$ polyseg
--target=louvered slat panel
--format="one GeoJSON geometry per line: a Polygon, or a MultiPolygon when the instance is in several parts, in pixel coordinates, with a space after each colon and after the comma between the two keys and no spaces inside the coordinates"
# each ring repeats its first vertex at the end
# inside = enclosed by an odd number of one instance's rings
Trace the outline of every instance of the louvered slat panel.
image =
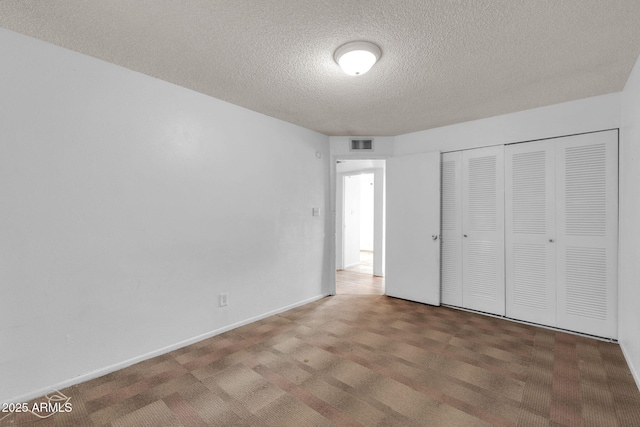
{"type": "Polygon", "coordinates": [[[469,189],[468,207],[469,222],[470,230],[485,232],[491,232],[496,231],[497,227],[496,218],[496,157],[492,155],[469,159],[467,185],[469,189]]]}
{"type": "Polygon", "coordinates": [[[468,292],[469,296],[485,299],[492,301],[496,299],[498,292],[497,288],[500,284],[498,279],[497,246],[495,242],[489,241],[473,241],[469,243],[468,256],[468,279],[465,285],[468,286],[468,292]]]}
{"type": "Polygon", "coordinates": [[[606,248],[590,248],[566,247],[566,270],[567,274],[566,283],[566,313],[571,315],[582,316],[600,320],[608,319],[607,306],[607,265],[606,248]]]}
{"type": "Polygon", "coordinates": [[[444,304],[461,305],[461,285],[462,281],[461,272],[461,260],[460,242],[450,239],[443,238],[441,252],[442,257],[441,270],[442,296],[442,301],[444,304]]]}
{"type": "Polygon", "coordinates": [[[457,179],[456,175],[457,169],[455,160],[443,160],[447,157],[443,156],[442,169],[442,192],[441,215],[441,227],[443,232],[448,231],[456,231],[460,228],[459,219],[457,213],[459,209],[459,205],[458,201],[460,196],[456,183],[457,179]]]}
{"type": "Polygon", "coordinates": [[[461,204],[462,196],[462,152],[457,152],[443,154],[441,166],[442,170],[441,233],[442,237],[441,258],[441,281],[442,303],[457,306],[462,306],[462,244],[461,240],[462,218],[461,204]]]}
{"type": "Polygon", "coordinates": [[[568,236],[606,236],[606,171],[605,144],[598,144],[584,147],[571,147],[566,149],[565,165],[566,207],[566,230],[568,236]]]}
{"type": "Polygon", "coordinates": [[[546,160],[545,151],[537,151],[514,154],[512,158],[512,172],[511,176],[512,194],[512,224],[514,233],[543,234],[547,233],[546,216],[546,190],[547,179],[545,171],[546,167],[546,160]]]}
{"type": "Polygon", "coordinates": [[[549,304],[548,295],[549,277],[547,277],[547,253],[545,245],[523,244],[513,244],[513,295],[512,299],[515,306],[526,307],[544,311],[548,309],[549,304]]]}

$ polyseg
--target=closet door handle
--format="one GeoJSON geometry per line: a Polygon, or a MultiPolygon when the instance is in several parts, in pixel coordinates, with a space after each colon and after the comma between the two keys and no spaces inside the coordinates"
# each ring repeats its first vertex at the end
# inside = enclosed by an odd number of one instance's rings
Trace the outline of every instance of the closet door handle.
{"type": "Polygon", "coordinates": [[[551,237],[549,240],[550,243],[553,243],[554,241],[553,237],[552,239],[551,237]]]}
{"type": "Polygon", "coordinates": [[[463,237],[467,238],[468,237],[467,234],[464,234],[463,237]]]}

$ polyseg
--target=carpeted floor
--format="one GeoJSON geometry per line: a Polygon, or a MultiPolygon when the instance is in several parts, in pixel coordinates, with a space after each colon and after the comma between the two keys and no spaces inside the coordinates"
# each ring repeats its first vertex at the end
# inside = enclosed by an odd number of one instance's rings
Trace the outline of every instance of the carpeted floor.
{"type": "Polygon", "coordinates": [[[75,426],[305,426],[600,426],[640,426],[640,395],[618,345],[447,308],[438,308],[377,295],[339,295],[314,302],[79,385],[60,391],[73,403],[73,410],[40,420],[32,414],[14,414],[0,421],[0,425],[75,426]]]}

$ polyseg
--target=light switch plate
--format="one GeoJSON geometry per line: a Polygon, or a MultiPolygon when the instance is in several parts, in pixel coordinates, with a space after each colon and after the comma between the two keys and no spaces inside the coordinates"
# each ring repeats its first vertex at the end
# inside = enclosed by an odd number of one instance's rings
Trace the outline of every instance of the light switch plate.
{"type": "Polygon", "coordinates": [[[219,294],[219,306],[222,307],[227,306],[228,304],[228,293],[221,293],[223,294],[219,294]]]}

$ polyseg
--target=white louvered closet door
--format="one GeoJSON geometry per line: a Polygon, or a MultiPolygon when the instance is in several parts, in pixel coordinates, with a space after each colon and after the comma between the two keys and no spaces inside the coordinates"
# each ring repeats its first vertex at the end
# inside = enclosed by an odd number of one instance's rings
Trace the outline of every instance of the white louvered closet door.
{"type": "Polygon", "coordinates": [[[616,130],[562,138],[558,143],[556,151],[557,200],[558,304],[558,327],[600,336],[615,338],[617,334],[617,280],[618,178],[618,135],[616,130]]]}
{"type": "Polygon", "coordinates": [[[462,306],[462,185],[462,152],[443,153],[441,166],[442,170],[441,234],[442,238],[441,257],[441,281],[442,303],[457,306],[462,306]]]}
{"type": "Polygon", "coordinates": [[[508,317],[552,326],[556,326],[556,291],[555,196],[555,142],[551,140],[505,146],[505,252],[506,274],[506,313],[508,317]]]}
{"type": "Polygon", "coordinates": [[[463,242],[463,307],[500,315],[505,315],[504,248],[504,146],[497,146],[463,151],[463,242]]]}

